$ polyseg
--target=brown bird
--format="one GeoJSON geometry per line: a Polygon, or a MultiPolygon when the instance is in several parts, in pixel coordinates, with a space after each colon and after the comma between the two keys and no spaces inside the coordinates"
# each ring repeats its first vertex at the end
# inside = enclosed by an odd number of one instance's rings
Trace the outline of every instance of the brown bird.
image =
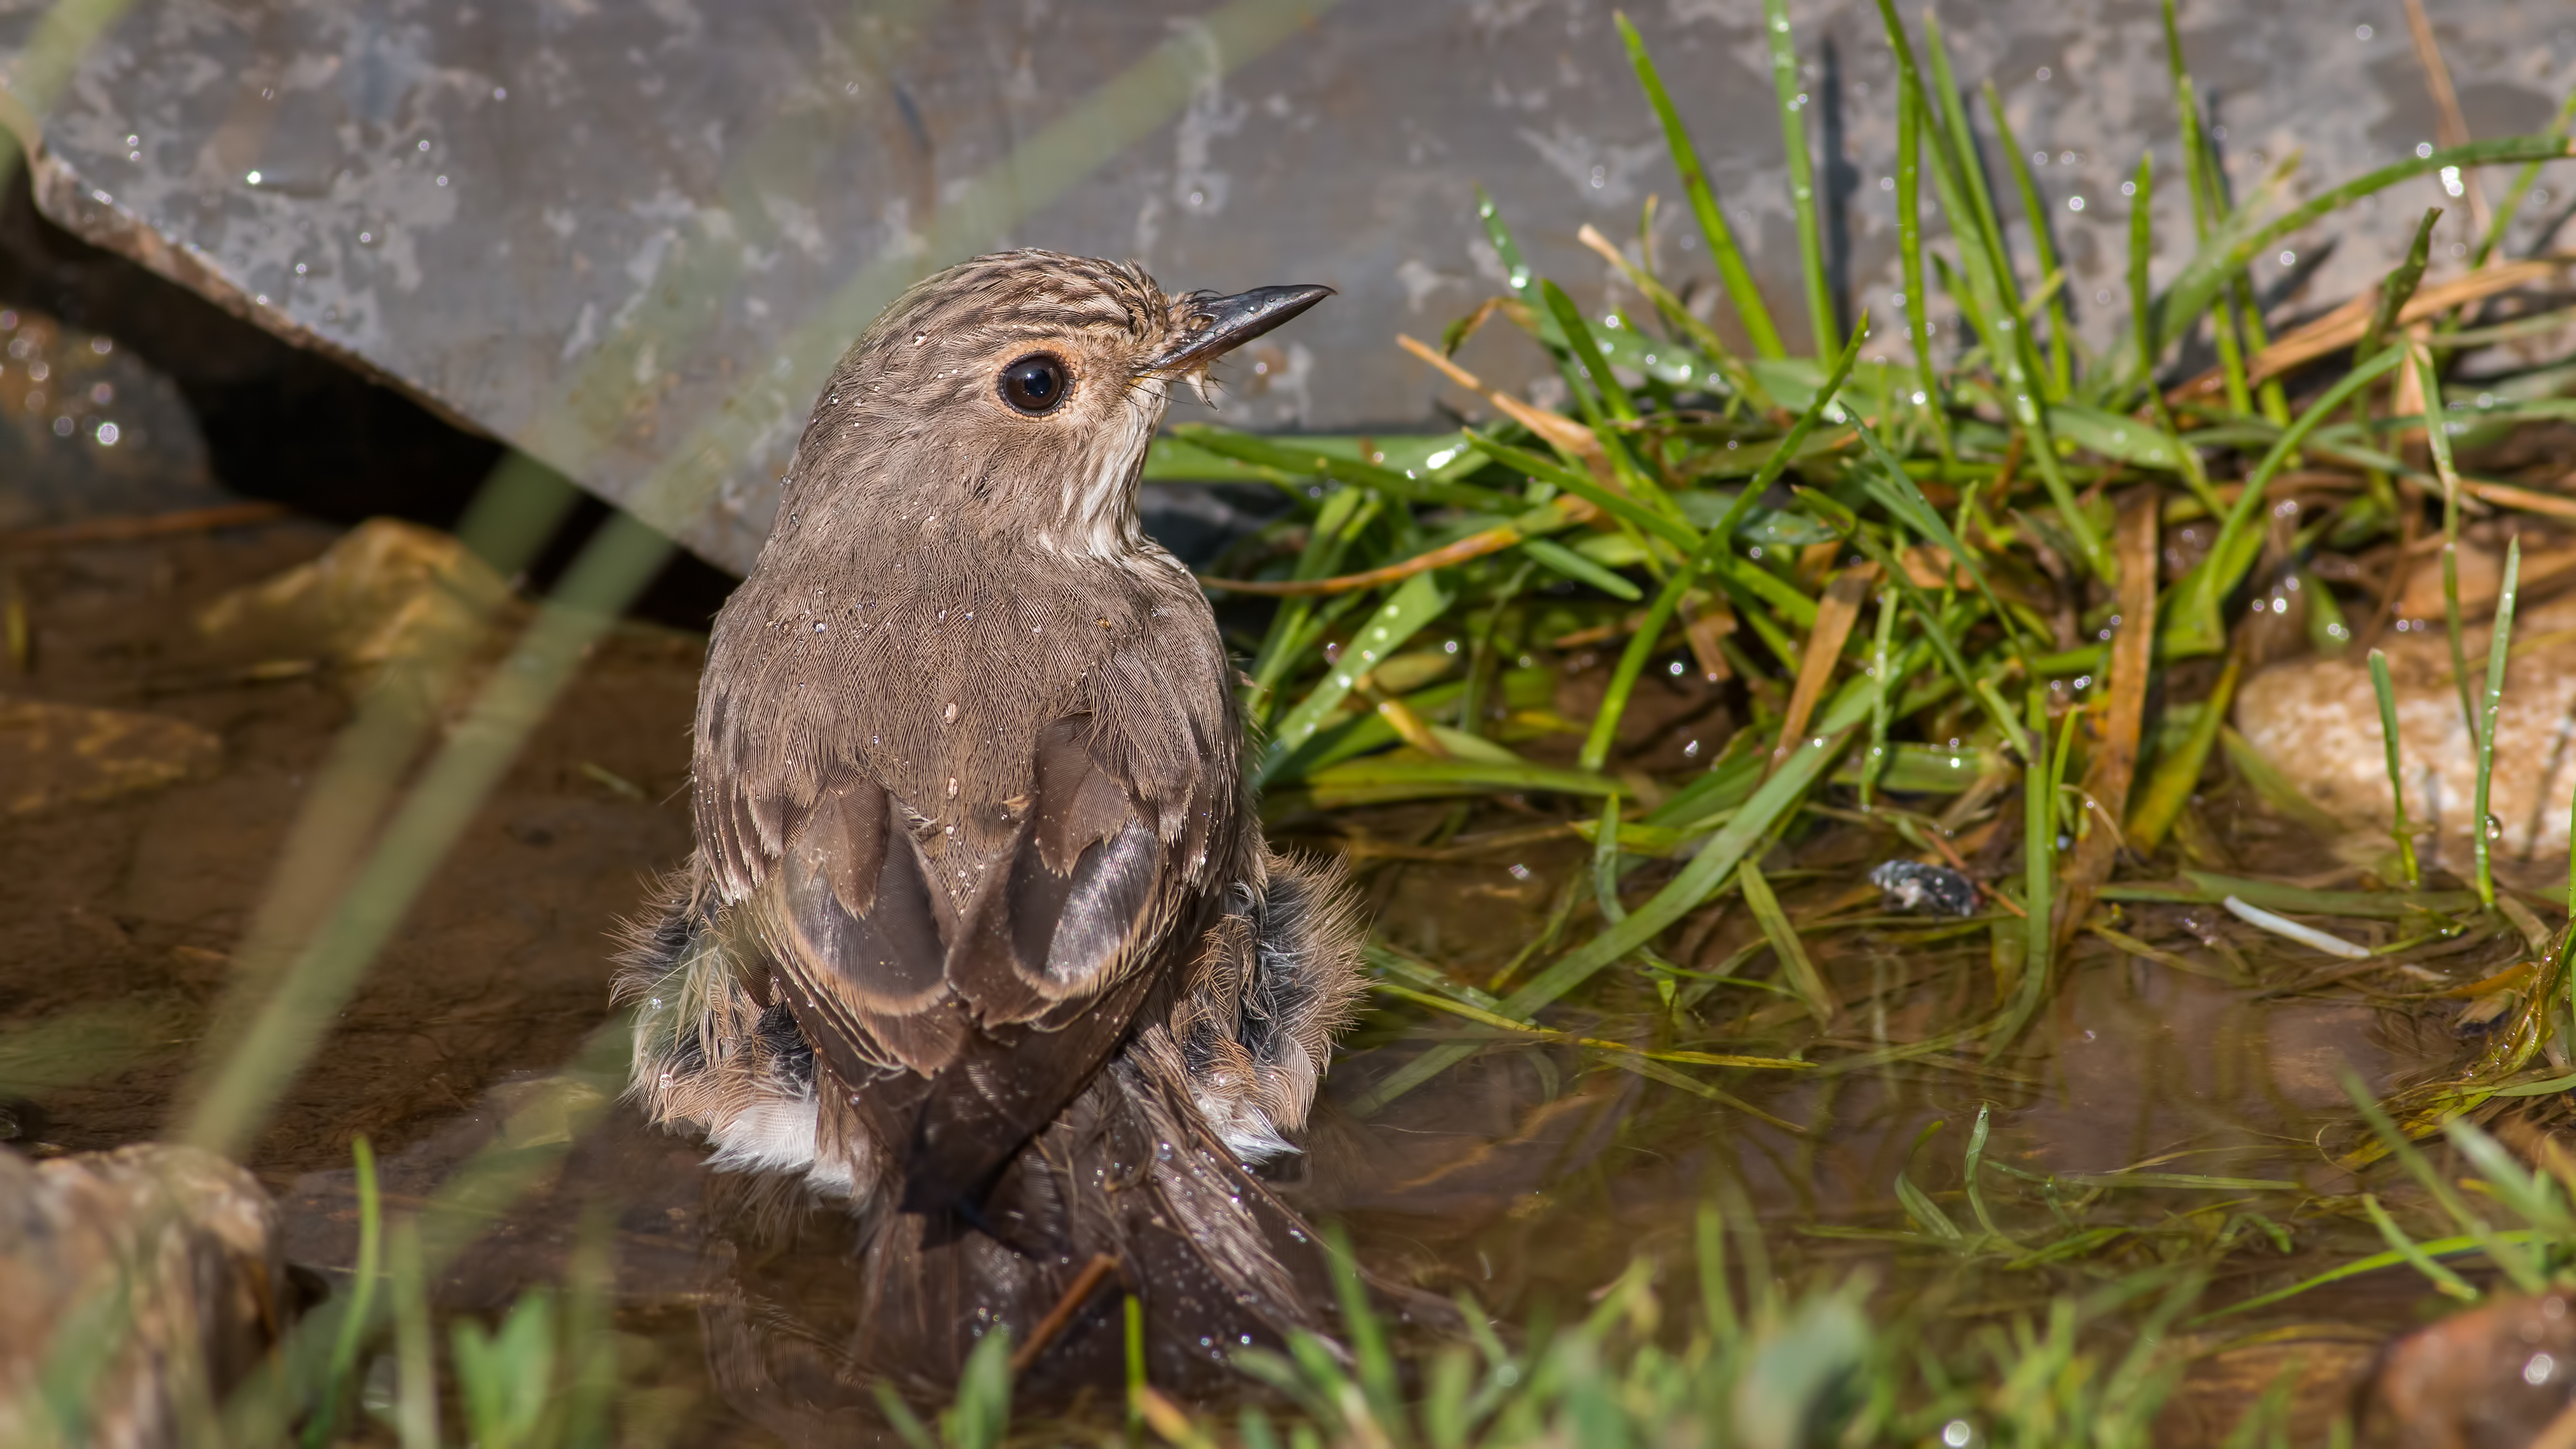
{"type": "MultiPolygon", "coordinates": [[[[1321,1269],[1303,1225],[1246,1168],[1292,1149],[1358,985],[1356,918],[1337,871],[1267,850],[1245,777],[1233,669],[1193,575],[1139,530],[1138,478],[1173,387],[1330,294],[1315,285],[1171,297],[1138,267],[1030,250],[984,256],[926,279],[889,306],[835,367],[800,441],[771,537],[714,626],[694,733],[696,851],[630,949],[622,990],[640,1005],[632,1090],[654,1121],[704,1133],[717,1168],[791,1176],[854,1216],[875,1264],[854,1356],[932,1384],[963,1359],[962,1327],[1004,1321],[1024,1337],[1094,1254],[1112,1257],[1173,1353],[1203,1369],[1236,1346],[1308,1326],[1321,1269]]],[[[1116,1376],[1115,1331],[1082,1335],[1113,1317],[1114,1297],[1062,1336],[1073,1377],[1116,1376]]]]}

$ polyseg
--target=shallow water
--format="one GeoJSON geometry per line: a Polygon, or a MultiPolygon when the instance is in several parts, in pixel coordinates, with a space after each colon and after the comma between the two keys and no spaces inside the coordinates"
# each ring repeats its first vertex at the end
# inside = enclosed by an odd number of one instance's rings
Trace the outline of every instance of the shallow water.
{"type": "MultiPolygon", "coordinates": [[[[2062,967],[2061,989],[2014,1049],[1994,1061],[1937,1051],[1850,1071],[1712,1077],[1777,1124],[1656,1083],[1564,1045],[1500,1045],[1363,1120],[1351,1105],[1444,1028],[1365,1027],[1334,1071],[1309,1154],[1279,1178],[1308,1212],[1349,1221],[1366,1259],[1390,1280],[1476,1299],[1511,1322],[1578,1304],[1641,1253],[1684,1266],[1692,1214],[1714,1191],[1759,1218],[1781,1267],[1870,1263],[1899,1282],[1948,1262],[1908,1227],[1893,1188],[1900,1170],[1964,1223],[1960,1154],[1981,1105],[1993,1111],[1988,1159],[2035,1176],[2152,1171],[2298,1183],[2300,1190],[2056,1187],[2068,1223],[2126,1232],[2070,1274],[2219,1234],[2249,1208],[2282,1218],[2295,1246],[2285,1257],[2239,1223],[2246,1245],[2225,1261],[2230,1293],[2280,1285],[2364,1243],[2344,1221],[2294,1215],[2302,1196],[2352,1190],[2321,1132],[2348,1120],[2340,1072],[2378,1089],[2453,1063],[2470,1044],[2408,1003],[2278,998],[2223,980],[2242,957],[2264,983],[2297,977],[2321,960],[2202,908],[2138,904],[2125,927],[2210,974],[2187,973],[2084,940],[2062,967]]],[[[486,1312],[563,1273],[590,1211],[613,1222],[625,1361],[673,1442],[712,1443],[818,1424],[818,1402],[727,1402],[719,1384],[746,1331],[826,1357],[858,1268],[832,1232],[748,1255],[715,1217],[694,1148],[641,1127],[600,1077],[564,1100],[543,1084],[608,1017],[609,931],[687,846],[686,739],[700,643],[637,625],[607,639],[483,810],[249,1157],[287,1207],[289,1255],[329,1277],[347,1273],[356,1243],[350,1136],[377,1143],[390,1205],[415,1205],[485,1149],[571,1149],[458,1260],[438,1288],[447,1312],[486,1312]]],[[[189,622],[215,594],[316,554],[331,532],[283,521],[206,536],[52,551],[19,566],[40,650],[11,693],[182,717],[222,737],[221,766],[174,787],[12,819],[0,842],[0,1073],[43,1112],[32,1152],[99,1148],[160,1133],[212,1026],[229,959],[309,779],[349,710],[329,671],[243,673],[189,622]],[[79,1052],[48,1047],[45,1023],[87,1022],[79,1052]]],[[[1488,974],[1544,924],[1557,884],[1588,848],[1533,816],[1472,820],[1438,859],[1354,851],[1391,940],[1488,974]],[[1515,829],[1519,843],[1479,852],[1477,840],[1515,829]]],[[[1825,1031],[1835,1058],[1905,1043],[1990,1007],[1995,989],[1983,932],[1895,922],[1809,938],[1845,1009],[1825,1031]]],[[[2318,1383],[2355,1370],[2369,1340],[2407,1324],[2423,1293],[2390,1272],[2261,1322],[2336,1321],[2302,1361],[2318,1383]]],[[[1810,1030],[1758,992],[1733,992],[1683,1039],[1700,1049],[1778,1051],[1810,1030]]],[[[1856,831],[1829,830],[1774,867],[1793,912],[1844,894],[1870,852],[1856,831]]],[[[2284,1362],[2277,1346],[2212,1353],[2177,1412],[2219,1425],[2284,1362]]],[[[1635,983],[1597,993],[1592,1035],[1659,1045],[1677,1038],[1649,988],[1635,983]]],[[[2062,1233],[2043,1188],[1988,1176],[1985,1199],[2003,1229],[2032,1248],[2062,1233]]],[[[2220,861],[2250,872],[2309,847],[2214,803],[2220,861]]],[[[2031,1302],[2037,1279],[1971,1276],[1961,1314],[2031,1302]]],[[[1359,818],[1379,843],[1413,838],[1442,814],[1387,810],[1359,818]]],[[[1699,934],[1704,967],[1752,938],[1740,910],[1699,934]]],[[[2445,980],[2483,976],[2499,943],[2432,961],[2445,980]]],[[[1640,715],[1659,730],[1698,706],[1679,697],[1640,715]]]]}

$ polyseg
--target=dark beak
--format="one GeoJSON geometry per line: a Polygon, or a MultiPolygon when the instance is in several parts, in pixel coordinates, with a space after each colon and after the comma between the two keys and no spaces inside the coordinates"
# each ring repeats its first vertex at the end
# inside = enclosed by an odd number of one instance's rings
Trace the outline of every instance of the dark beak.
{"type": "Polygon", "coordinates": [[[1334,293],[1334,288],[1317,285],[1293,285],[1260,288],[1230,296],[1199,296],[1191,299],[1182,315],[1180,336],[1142,369],[1149,374],[1172,376],[1200,370],[1227,352],[1274,329],[1334,293]]]}

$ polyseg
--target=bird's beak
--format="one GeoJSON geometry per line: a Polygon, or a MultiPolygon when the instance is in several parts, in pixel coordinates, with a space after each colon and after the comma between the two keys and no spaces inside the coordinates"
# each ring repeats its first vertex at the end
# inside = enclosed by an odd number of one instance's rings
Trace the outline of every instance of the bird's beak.
{"type": "Polygon", "coordinates": [[[1147,363],[1142,371],[1149,375],[1172,377],[1204,372],[1206,367],[1224,354],[1290,320],[1334,292],[1331,287],[1316,285],[1269,286],[1230,296],[1193,298],[1182,316],[1179,336],[1159,355],[1147,363]]]}

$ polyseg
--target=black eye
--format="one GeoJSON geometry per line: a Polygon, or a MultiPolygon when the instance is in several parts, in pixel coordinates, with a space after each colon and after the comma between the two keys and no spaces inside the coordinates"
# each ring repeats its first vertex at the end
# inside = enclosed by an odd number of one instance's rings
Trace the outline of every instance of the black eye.
{"type": "Polygon", "coordinates": [[[1036,353],[1014,360],[1003,369],[999,382],[1001,395],[1008,404],[1021,413],[1035,416],[1046,413],[1060,405],[1068,389],[1065,367],[1060,359],[1050,354],[1036,353]]]}

